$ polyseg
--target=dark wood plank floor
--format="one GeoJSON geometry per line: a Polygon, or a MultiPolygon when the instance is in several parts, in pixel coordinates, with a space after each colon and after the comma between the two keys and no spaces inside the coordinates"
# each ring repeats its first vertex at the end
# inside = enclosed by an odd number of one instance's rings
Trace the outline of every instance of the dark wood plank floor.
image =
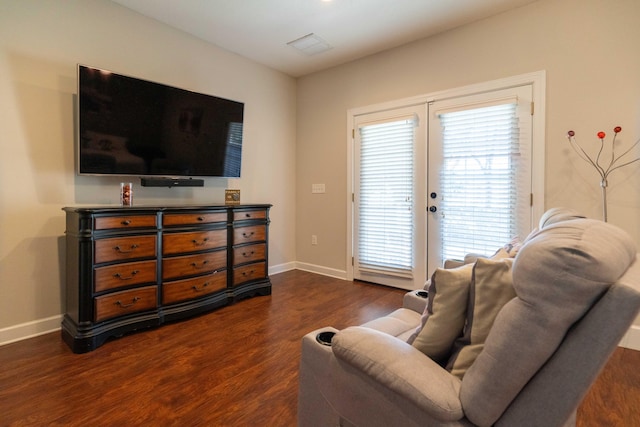
{"type": "MultiPolygon", "coordinates": [[[[0,426],[172,426],[294,426],[296,422],[297,378],[301,337],[311,330],[325,326],[340,328],[361,323],[387,313],[401,306],[403,291],[372,285],[343,281],[300,271],[292,271],[272,276],[273,292],[272,296],[252,298],[195,318],[113,340],[92,352],[80,355],[73,354],[61,340],[59,333],[53,333],[0,347],[0,426]]],[[[640,352],[619,349],[580,408],[578,424],[584,426],[640,426],[640,352]]]]}

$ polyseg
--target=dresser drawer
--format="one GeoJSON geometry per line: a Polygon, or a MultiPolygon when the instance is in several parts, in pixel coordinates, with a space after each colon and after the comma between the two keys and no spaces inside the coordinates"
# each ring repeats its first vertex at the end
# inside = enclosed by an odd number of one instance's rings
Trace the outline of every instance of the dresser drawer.
{"type": "Polygon", "coordinates": [[[132,228],[143,228],[147,227],[156,228],[156,215],[132,215],[130,216],[97,217],[96,216],[94,226],[95,230],[132,228]]]}
{"type": "Polygon", "coordinates": [[[266,219],[267,210],[263,209],[259,209],[257,210],[234,211],[233,218],[234,221],[246,220],[255,219],[266,219]]]}
{"type": "Polygon", "coordinates": [[[212,213],[177,213],[165,214],[163,217],[163,226],[187,225],[212,223],[219,222],[227,222],[227,212],[214,212],[212,213]]]}
{"type": "Polygon", "coordinates": [[[195,278],[168,282],[164,283],[162,287],[162,304],[169,304],[192,299],[197,298],[219,291],[227,289],[227,271],[219,272],[195,278]]]}
{"type": "Polygon", "coordinates": [[[266,265],[265,261],[260,263],[256,263],[234,268],[234,273],[233,280],[234,286],[253,280],[262,279],[266,277],[266,265]]]}
{"type": "Polygon", "coordinates": [[[94,284],[95,292],[99,292],[124,286],[146,283],[153,283],[157,282],[156,277],[156,272],[157,260],[117,264],[109,266],[96,268],[94,272],[94,284]]]}
{"type": "Polygon", "coordinates": [[[156,235],[142,235],[140,236],[123,237],[102,239],[95,241],[95,263],[99,263],[137,258],[156,257],[156,235]]]}
{"type": "Polygon", "coordinates": [[[265,241],[266,237],[266,225],[253,225],[255,226],[241,227],[235,228],[233,232],[233,244],[235,245],[245,243],[261,241],[265,241]]]}
{"type": "Polygon", "coordinates": [[[95,322],[99,322],[111,318],[142,311],[150,310],[157,307],[157,286],[150,286],[130,290],[111,293],[95,298],[95,322]]]}
{"type": "Polygon", "coordinates": [[[221,229],[219,230],[214,230],[194,232],[178,233],[165,233],[163,237],[163,247],[162,251],[164,255],[177,254],[198,251],[208,250],[226,246],[227,242],[227,229],[221,229]]]}
{"type": "Polygon", "coordinates": [[[234,248],[233,253],[233,265],[241,264],[254,261],[264,260],[266,255],[266,244],[262,243],[258,244],[247,245],[243,246],[234,248]]]}
{"type": "Polygon", "coordinates": [[[220,251],[210,252],[202,254],[167,258],[163,258],[162,271],[162,275],[163,279],[167,279],[191,276],[207,273],[226,268],[227,258],[225,249],[220,251]]]}

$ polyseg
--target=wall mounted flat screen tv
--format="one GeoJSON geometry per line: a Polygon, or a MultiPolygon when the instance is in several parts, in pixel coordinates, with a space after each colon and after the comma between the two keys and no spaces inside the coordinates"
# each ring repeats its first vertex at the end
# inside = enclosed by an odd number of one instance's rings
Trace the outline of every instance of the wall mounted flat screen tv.
{"type": "Polygon", "coordinates": [[[243,103],[169,86],[90,67],[78,65],[78,128],[77,170],[80,175],[113,175],[161,177],[239,177],[241,168],[244,108],[243,103]]]}

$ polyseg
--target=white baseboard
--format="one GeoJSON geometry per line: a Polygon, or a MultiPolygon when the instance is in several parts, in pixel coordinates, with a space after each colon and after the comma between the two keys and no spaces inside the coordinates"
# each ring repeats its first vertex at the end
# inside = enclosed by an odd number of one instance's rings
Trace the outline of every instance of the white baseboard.
{"type": "Polygon", "coordinates": [[[0,346],[23,340],[56,331],[61,329],[62,314],[46,318],[24,323],[0,329],[0,346]]]}
{"type": "Polygon", "coordinates": [[[288,262],[290,263],[286,263],[273,266],[269,266],[268,272],[270,276],[271,275],[281,273],[292,270],[296,269],[296,263],[294,262],[288,262]]]}
{"type": "Polygon", "coordinates": [[[346,280],[347,274],[345,270],[339,270],[321,266],[306,263],[296,262],[296,268],[300,270],[311,272],[335,278],[346,280]]]}
{"type": "Polygon", "coordinates": [[[630,349],[640,351],[640,325],[632,325],[620,343],[619,346],[630,349]]]}

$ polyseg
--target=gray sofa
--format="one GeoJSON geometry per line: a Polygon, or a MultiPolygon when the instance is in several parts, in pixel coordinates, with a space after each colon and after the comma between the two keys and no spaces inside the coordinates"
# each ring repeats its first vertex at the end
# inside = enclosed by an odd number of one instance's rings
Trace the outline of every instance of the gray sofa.
{"type": "MultiPolygon", "coordinates": [[[[575,425],[576,408],[640,310],[640,264],[634,242],[623,230],[603,222],[584,218],[574,212],[562,209],[551,209],[541,218],[539,229],[530,235],[520,249],[512,264],[512,284],[515,295],[498,310],[482,343],[470,348],[477,353],[464,373],[454,375],[449,362],[430,357],[408,342],[432,322],[424,307],[433,303],[433,294],[427,300],[414,291],[405,295],[403,307],[382,318],[340,331],[328,326],[311,332],[303,338],[299,380],[298,425],[303,426],[568,426],[575,425]]],[[[450,349],[453,354],[471,324],[469,304],[465,326],[450,349]]],[[[478,297],[478,289],[470,291],[470,301],[478,297]]]]}

